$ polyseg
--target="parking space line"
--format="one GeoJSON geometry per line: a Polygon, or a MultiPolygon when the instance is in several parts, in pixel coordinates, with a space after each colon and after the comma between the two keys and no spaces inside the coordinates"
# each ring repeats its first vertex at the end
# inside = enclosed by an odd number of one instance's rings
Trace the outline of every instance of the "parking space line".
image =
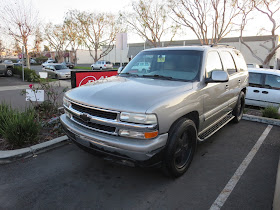
{"type": "Polygon", "coordinates": [[[210,208],[210,210],[218,210],[222,207],[240,179],[243,174],[250,163],[259,149],[269,133],[273,126],[269,124],[258,140],[254,146],[251,150],[238,168],[225,187],[221,192],[210,208]]]}

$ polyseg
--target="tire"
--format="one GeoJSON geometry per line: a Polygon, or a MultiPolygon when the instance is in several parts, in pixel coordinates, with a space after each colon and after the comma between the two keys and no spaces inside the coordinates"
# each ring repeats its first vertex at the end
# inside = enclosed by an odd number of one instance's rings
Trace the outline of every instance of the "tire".
{"type": "Polygon", "coordinates": [[[13,72],[12,69],[8,68],[10,69],[7,69],[6,74],[5,72],[6,76],[10,77],[13,76],[13,72]]]}
{"type": "Polygon", "coordinates": [[[100,71],[101,70],[104,68],[100,67],[100,71]]]}
{"type": "Polygon", "coordinates": [[[239,123],[241,120],[244,112],[245,102],[245,95],[243,91],[242,91],[239,96],[238,99],[237,103],[234,109],[233,110],[233,115],[234,117],[232,121],[235,123],[239,123]]]}
{"type": "Polygon", "coordinates": [[[91,67],[92,70],[94,70],[94,67],[91,67]]]}
{"type": "Polygon", "coordinates": [[[173,125],[171,129],[170,129],[168,142],[165,151],[163,161],[163,169],[166,174],[171,177],[176,178],[182,176],[187,170],[191,163],[196,150],[197,142],[197,131],[195,123],[189,119],[183,118],[173,125]]]}
{"type": "Polygon", "coordinates": [[[55,79],[58,79],[58,75],[55,75],[55,79]]]}

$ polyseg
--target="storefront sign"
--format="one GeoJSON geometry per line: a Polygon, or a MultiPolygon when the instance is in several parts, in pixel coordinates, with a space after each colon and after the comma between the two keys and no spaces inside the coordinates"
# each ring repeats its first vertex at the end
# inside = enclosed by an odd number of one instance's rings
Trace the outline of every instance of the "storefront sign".
{"type": "Polygon", "coordinates": [[[71,71],[71,84],[72,88],[78,87],[92,82],[112,76],[117,75],[117,70],[109,70],[107,71],[71,71]]]}

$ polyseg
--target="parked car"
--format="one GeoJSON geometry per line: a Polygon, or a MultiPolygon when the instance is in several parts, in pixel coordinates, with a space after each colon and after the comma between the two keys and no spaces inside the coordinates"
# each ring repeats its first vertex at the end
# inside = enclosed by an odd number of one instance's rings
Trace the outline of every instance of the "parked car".
{"type": "Polygon", "coordinates": [[[260,68],[260,66],[259,65],[255,63],[250,63],[252,64],[247,64],[247,68],[260,68]]]}
{"type": "Polygon", "coordinates": [[[228,46],[211,46],[175,47],[148,49],[141,52],[129,62],[125,68],[118,69],[119,75],[85,85],[66,92],[63,101],[65,113],[59,118],[67,135],[71,139],[84,150],[116,160],[123,164],[141,166],[161,166],[171,177],[178,177],[184,174],[190,165],[198,142],[206,140],[230,121],[239,122],[242,118],[245,101],[246,88],[248,84],[248,73],[245,61],[241,53],[237,50],[228,46]],[[147,71],[135,71],[134,66],[140,62],[149,62],[151,68],[147,71]]]}
{"type": "Polygon", "coordinates": [[[1,59],[0,61],[0,75],[8,76],[9,77],[13,76],[14,67],[13,63],[8,62],[8,63],[4,61],[3,63],[1,59]]]}
{"type": "Polygon", "coordinates": [[[73,63],[69,62],[63,62],[60,64],[65,65],[69,68],[72,69],[73,69],[75,65],[73,63]]]}
{"type": "Polygon", "coordinates": [[[131,68],[136,70],[139,71],[148,71],[150,68],[150,62],[139,62],[137,63],[131,68]]]}
{"type": "Polygon", "coordinates": [[[254,106],[263,107],[273,106],[278,107],[280,106],[280,71],[278,70],[266,69],[254,68],[256,69],[249,69],[249,86],[247,89],[246,99],[245,101],[246,105],[250,105],[254,106]]]}
{"type": "Polygon", "coordinates": [[[49,60],[48,60],[43,63],[42,62],[42,67],[44,67],[49,64],[53,64],[57,62],[56,61],[51,59],[49,60]]]}
{"type": "Polygon", "coordinates": [[[32,65],[37,64],[37,61],[35,59],[31,58],[30,60],[30,64],[34,64],[32,65]]]}
{"type": "Polygon", "coordinates": [[[113,64],[111,62],[107,61],[97,61],[97,62],[91,65],[92,70],[97,69],[101,69],[99,70],[106,69],[111,69],[113,68],[113,64]]]}
{"type": "Polygon", "coordinates": [[[63,79],[67,79],[71,78],[71,71],[67,66],[60,64],[48,64],[42,69],[48,73],[48,78],[63,79]]]}
{"type": "Polygon", "coordinates": [[[3,63],[8,64],[12,64],[14,63],[10,60],[4,60],[3,63]]]}

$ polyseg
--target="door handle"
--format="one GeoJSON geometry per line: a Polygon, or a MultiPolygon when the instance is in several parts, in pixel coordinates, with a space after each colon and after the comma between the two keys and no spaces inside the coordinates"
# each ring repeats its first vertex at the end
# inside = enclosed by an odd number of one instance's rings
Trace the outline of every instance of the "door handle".
{"type": "Polygon", "coordinates": [[[257,93],[261,92],[258,90],[253,90],[253,92],[257,93]]]}
{"type": "Polygon", "coordinates": [[[229,85],[225,85],[225,89],[228,90],[229,89],[229,85]]]}
{"type": "Polygon", "coordinates": [[[268,94],[270,92],[266,91],[262,91],[263,94],[268,94]]]}

